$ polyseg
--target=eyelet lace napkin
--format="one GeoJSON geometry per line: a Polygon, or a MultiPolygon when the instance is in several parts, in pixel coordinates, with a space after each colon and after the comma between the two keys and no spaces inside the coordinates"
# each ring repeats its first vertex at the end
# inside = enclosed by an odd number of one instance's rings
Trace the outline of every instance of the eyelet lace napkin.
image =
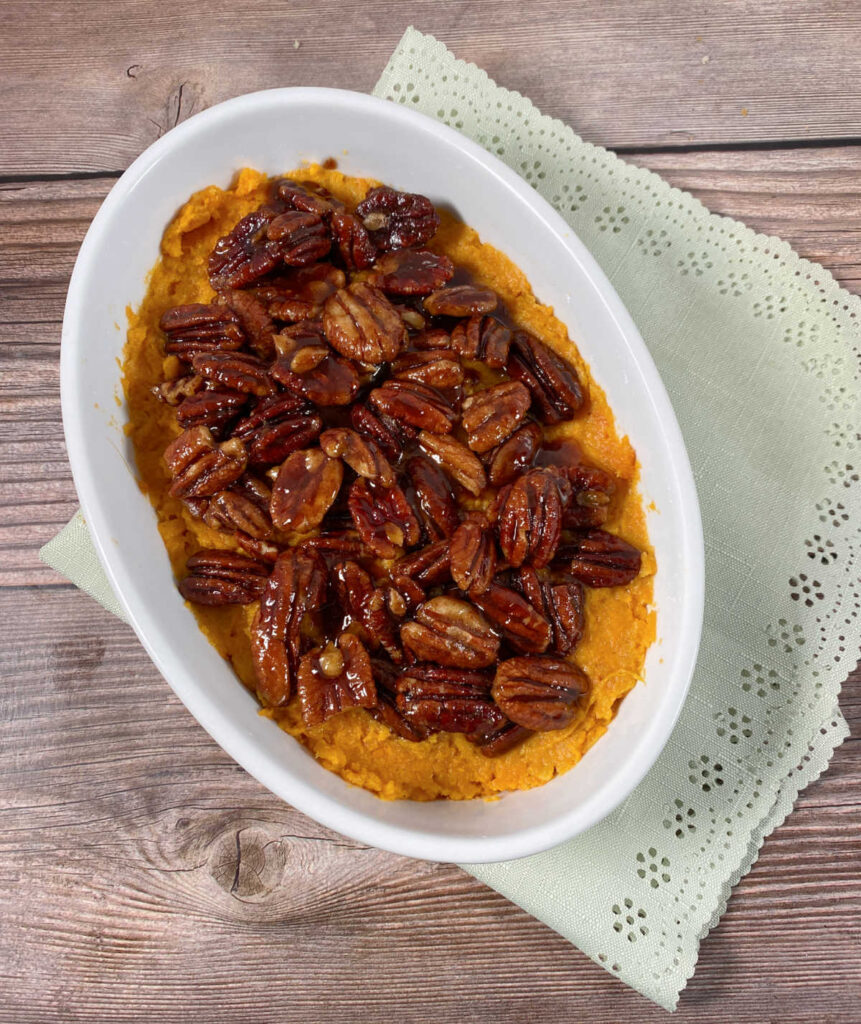
{"type": "MultiPolygon", "coordinates": [[[[699,942],[719,920],[734,884],[749,870],[765,837],[784,820],[800,790],[821,773],[848,731],[837,705],[840,684],[856,661],[859,644],[861,517],[858,498],[859,365],[861,301],[838,287],[827,270],[799,258],[783,241],[757,234],[731,219],[711,215],[694,197],[578,138],[568,127],[543,115],[524,97],[496,86],[481,69],[458,60],[437,40],[408,29],[373,92],[446,122],[500,157],[555,206],[597,258],[639,327],[666,384],[687,443],[701,502],[706,545],[706,608],[701,653],[688,700],[671,740],[652,771],[622,807],[584,835],[541,855],[498,865],[464,865],[469,871],[563,935],[601,965],[653,1000],[671,1010],[696,964],[699,942]]],[[[79,517],[42,551],[45,560],[116,612],[117,606],[79,517]]]]}

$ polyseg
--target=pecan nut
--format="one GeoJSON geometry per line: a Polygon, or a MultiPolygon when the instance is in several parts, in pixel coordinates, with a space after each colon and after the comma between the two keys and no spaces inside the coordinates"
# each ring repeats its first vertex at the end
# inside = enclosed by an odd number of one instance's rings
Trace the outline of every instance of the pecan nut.
{"type": "Polygon", "coordinates": [[[434,540],[451,536],[457,528],[460,521],[457,504],[451,486],[442,470],[436,464],[421,456],[415,456],[407,462],[406,470],[416,496],[418,512],[427,535],[434,540]]]}
{"type": "Polygon", "coordinates": [[[273,337],[275,330],[275,325],[264,304],[248,291],[232,289],[225,289],[220,294],[220,299],[238,318],[252,348],[259,357],[270,360],[274,352],[273,337]]]}
{"type": "Polygon", "coordinates": [[[377,483],[386,488],[393,486],[396,481],[395,473],[379,446],[372,440],[363,438],[360,434],[350,428],[333,428],[321,433],[319,441],[322,450],[331,458],[341,458],[357,475],[377,483]]]}
{"type": "Polygon", "coordinates": [[[351,411],[351,425],[360,435],[374,442],[391,462],[397,463],[401,454],[401,445],[396,432],[385,422],[366,407],[359,405],[354,405],[351,411]]]}
{"type": "Polygon", "coordinates": [[[439,217],[432,203],[422,195],[400,192],[388,186],[381,186],[371,190],[363,201],[357,206],[356,211],[376,248],[382,251],[391,251],[421,245],[428,241],[439,227],[439,217]]]}
{"type": "Polygon", "coordinates": [[[285,177],[273,183],[272,194],[292,209],[313,214],[324,220],[328,219],[332,213],[343,208],[343,204],[332,196],[326,189],[314,182],[299,182],[285,177]]]}
{"type": "Polygon", "coordinates": [[[268,238],[267,229],[279,212],[273,207],[263,207],[241,219],[229,233],[218,240],[209,258],[208,270],[211,284],[218,291],[228,288],[241,289],[276,269],[281,263],[282,247],[279,242],[268,238]]]}
{"type": "Polygon", "coordinates": [[[347,561],[335,566],[332,571],[332,578],[340,606],[344,613],[361,626],[372,649],[383,648],[395,663],[403,660],[397,632],[389,610],[387,595],[383,589],[375,586],[368,573],[355,562],[347,561]]]}
{"type": "Polygon", "coordinates": [[[322,427],[322,419],[315,413],[310,412],[306,403],[298,395],[287,393],[262,400],[252,412],[235,426],[233,436],[245,442],[250,464],[258,466],[269,466],[279,464],[289,455],[305,447],[318,437],[322,427]]]}
{"type": "Polygon", "coordinates": [[[451,349],[451,336],[447,331],[441,328],[430,328],[421,330],[412,336],[411,341],[412,346],[418,350],[422,351],[447,350],[451,349]]]}
{"type": "Polygon", "coordinates": [[[499,664],[491,692],[498,706],[510,720],[526,729],[539,732],[559,730],[566,727],[574,720],[580,699],[589,687],[588,677],[576,666],[567,661],[546,657],[515,657],[499,664]]]}
{"type": "Polygon", "coordinates": [[[530,391],[535,409],[544,423],[552,424],[571,419],[584,403],[585,397],[576,369],[536,338],[524,331],[516,331],[512,338],[512,349],[507,368],[510,375],[524,384],[530,391]]]}
{"type": "Polygon", "coordinates": [[[396,706],[408,721],[425,730],[466,733],[482,730],[504,717],[490,699],[490,679],[484,673],[434,665],[417,664],[401,675],[396,684],[396,706]]]}
{"type": "Polygon", "coordinates": [[[472,395],[462,403],[462,424],[467,433],[467,443],[472,450],[481,453],[487,452],[508,438],[525,417],[531,402],[530,394],[525,386],[518,382],[506,382],[482,390],[472,395]]]}
{"type": "Polygon", "coordinates": [[[488,481],[492,486],[499,487],[511,482],[524,470],[531,466],[542,441],[542,430],[536,422],[529,422],[522,426],[488,455],[487,472],[488,481]]]}
{"type": "Polygon", "coordinates": [[[441,468],[448,476],[474,496],[479,495],[486,485],[486,478],[483,466],[476,456],[465,446],[451,436],[436,434],[423,429],[417,438],[421,447],[441,468]]]}
{"type": "Polygon", "coordinates": [[[407,332],[399,313],[380,290],[364,282],[354,282],[349,287],[339,290],[327,299],[323,311],[323,328],[330,345],[343,356],[363,363],[374,364],[393,360],[406,344],[407,332]]]}
{"type": "Polygon", "coordinates": [[[253,297],[263,305],[269,317],[291,323],[320,317],[326,300],[347,282],[344,272],[328,263],[321,263],[315,265],[293,269],[269,282],[259,284],[251,290],[253,297]]]}
{"type": "Polygon", "coordinates": [[[488,758],[498,757],[517,747],[534,733],[510,721],[497,706],[499,718],[493,721],[486,726],[469,734],[467,738],[478,747],[481,754],[488,758]]]}
{"type": "Polygon", "coordinates": [[[331,239],[324,223],[319,217],[312,213],[294,210],[279,215],[270,222],[267,228],[267,237],[278,246],[278,253],[283,264],[294,267],[303,267],[317,262],[327,256],[331,247],[331,239]]]}
{"type": "Polygon", "coordinates": [[[454,266],[449,258],[423,249],[403,249],[383,256],[377,263],[375,268],[378,273],[380,287],[388,294],[398,296],[424,296],[444,286],[454,276],[454,266]]]}
{"type": "Polygon", "coordinates": [[[293,452],[282,464],[275,479],[270,506],[270,514],[273,524],[280,529],[306,532],[319,526],[325,515],[336,499],[343,479],[343,465],[340,460],[330,458],[317,448],[293,452]]]}
{"type": "Polygon", "coordinates": [[[556,653],[567,655],[576,647],[582,637],[585,626],[584,593],[582,585],[576,580],[552,580],[542,579],[534,568],[524,566],[517,575],[517,584],[525,597],[550,623],[552,635],[551,648],[556,653]]]}
{"type": "Polygon", "coordinates": [[[217,433],[239,415],[248,402],[248,395],[240,392],[221,390],[204,390],[191,395],[183,400],[176,409],[177,422],[184,430],[194,427],[205,426],[217,433]]]}
{"type": "Polygon", "coordinates": [[[291,390],[319,406],[334,406],[347,405],[352,401],[360,386],[360,376],[354,364],[334,354],[320,331],[313,326],[314,322],[304,322],[282,332],[274,340],[280,356],[270,369],[271,377],[291,390]]]}
{"type": "Polygon", "coordinates": [[[313,650],[302,657],[298,672],[298,690],[303,720],[307,726],[319,725],[334,715],[353,707],[373,708],[378,703],[370,659],[360,640],[350,633],[343,633],[336,642],[313,650]]]}
{"type": "Polygon", "coordinates": [[[345,266],[350,270],[363,270],[369,268],[376,258],[377,252],[365,226],[359,218],[346,211],[336,211],[331,215],[330,228],[334,240],[345,266]]]}
{"type": "Polygon", "coordinates": [[[621,538],[601,529],[590,529],[565,545],[559,554],[570,561],[569,572],[579,581],[595,588],[627,585],[639,575],[642,557],[638,549],[621,538]]]}
{"type": "Polygon", "coordinates": [[[227,488],[237,480],[246,469],[247,457],[242,441],[231,439],[217,446],[209,429],[203,425],[186,430],[168,446],[164,454],[164,459],[173,479],[169,492],[173,497],[186,498],[205,498],[227,488]]]}
{"type": "Polygon", "coordinates": [[[261,481],[245,474],[231,489],[216,493],[208,502],[203,518],[211,528],[238,531],[258,540],[268,539],[272,533],[272,526],[268,511],[272,491],[261,481]]]}
{"type": "Polygon", "coordinates": [[[369,403],[378,413],[382,413],[401,423],[436,434],[445,434],[450,433],[458,417],[451,406],[440,393],[430,386],[410,380],[396,380],[392,379],[369,394],[369,403]]]}
{"type": "Polygon", "coordinates": [[[565,511],[563,526],[568,529],[580,529],[601,526],[607,521],[613,496],[616,489],[616,479],[608,472],[597,467],[582,463],[568,470],[568,476],[572,486],[572,497],[565,511]]]}
{"type": "Polygon", "coordinates": [[[251,603],[261,597],[269,572],[269,567],[250,557],[234,552],[215,549],[206,549],[198,552],[187,560],[186,567],[189,574],[179,583],[178,588],[184,599],[196,604],[214,606],[251,603]]]}
{"type": "Polygon", "coordinates": [[[378,706],[368,711],[371,715],[398,736],[410,742],[421,742],[433,731],[410,720],[399,711],[396,704],[396,686],[398,678],[398,672],[390,663],[380,659],[371,658],[371,664],[377,691],[378,706]]]}
{"type": "Polygon", "coordinates": [[[262,397],[273,393],[275,388],[268,375],[268,369],[265,363],[253,355],[231,352],[208,352],[195,354],[191,363],[195,373],[217,385],[232,391],[262,397]]]}
{"type": "Polygon", "coordinates": [[[511,331],[503,324],[492,316],[474,315],[456,325],[452,332],[451,339],[452,348],[463,358],[480,361],[493,369],[504,369],[508,359],[511,340],[511,331]]]}
{"type": "Polygon", "coordinates": [[[437,290],[426,296],[423,303],[425,308],[431,315],[463,318],[492,312],[498,306],[498,297],[492,289],[474,285],[455,285],[437,290]]]}
{"type": "Polygon", "coordinates": [[[548,565],[556,553],[561,533],[563,503],[557,478],[550,469],[536,469],[528,472],[511,484],[501,499],[498,515],[498,530],[500,550],[512,566],[522,566],[526,561],[538,568],[548,565]]]}
{"type": "Polygon", "coordinates": [[[442,349],[434,351],[403,353],[392,364],[392,374],[396,379],[414,381],[439,389],[453,388],[463,384],[464,372],[453,350],[442,349]]]}
{"type": "Polygon", "coordinates": [[[352,483],[349,491],[348,506],[356,529],[363,543],[375,554],[382,558],[394,558],[401,554],[404,547],[416,545],[420,537],[420,527],[415,515],[404,493],[397,485],[387,488],[375,485],[360,477],[352,483]]]}
{"type": "Polygon", "coordinates": [[[155,397],[169,406],[176,407],[186,398],[190,397],[200,391],[203,386],[203,379],[197,375],[186,375],[172,380],[167,380],[155,386],[151,390],[155,397]]]}
{"type": "Polygon", "coordinates": [[[452,536],[450,544],[450,569],[452,579],[463,592],[471,595],[484,593],[493,581],[496,569],[496,554],[493,541],[485,524],[474,521],[468,521],[461,524],[452,536]]]}
{"type": "Polygon", "coordinates": [[[317,554],[290,549],[278,557],[260,600],[260,606],[254,618],[250,632],[252,656],[257,680],[257,692],[264,706],[278,706],[287,702],[292,694],[301,651],[301,628],[304,615],[321,607],[326,598],[326,577],[324,564],[317,554]]]}
{"type": "Polygon", "coordinates": [[[189,304],[171,308],[164,313],[160,320],[159,326],[166,336],[165,352],[189,362],[196,352],[220,350],[236,350],[244,344],[246,339],[238,317],[230,310],[221,305],[209,304],[189,304]]]}
{"type": "Polygon", "coordinates": [[[496,583],[492,583],[483,594],[470,594],[471,600],[484,614],[490,622],[504,637],[511,647],[525,653],[540,653],[546,650],[550,643],[551,637],[550,624],[531,604],[515,591],[496,583]]]}
{"type": "Polygon", "coordinates": [[[494,663],[499,647],[499,640],[484,616],[470,603],[448,596],[438,596],[419,606],[414,619],[401,625],[401,642],[419,659],[450,667],[467,668],[482,668],[494,663]]]}
{"type": "Polygon", "coordinates": [[[450,554],[448,542],[442,540],[431,544],[400,559],[392,571],[400,578],[405,577],[427,587],[447,582],[450,578],[450,554]]]}

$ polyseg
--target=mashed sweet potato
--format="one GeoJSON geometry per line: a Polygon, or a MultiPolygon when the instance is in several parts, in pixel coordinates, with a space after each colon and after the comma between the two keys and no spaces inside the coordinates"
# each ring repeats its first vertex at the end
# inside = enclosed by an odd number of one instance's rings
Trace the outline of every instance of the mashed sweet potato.
{"type": "MultiPolygon", "coordinates": [[[[627,438],[619,438],[606,399],[552,309],[538,302],[522,272],[507,256],[482,242],[475,231],[442,211],[442,225],[428,247],[444,253],[501,296],[513,319],[574,362],[591,396],[587,413],[556,430],[562,436],[574,436],[591,462],[614,473],[622,483],[606,527],[645,551],[641,575],[628,587],[587,590],[585,634],[573,657],[593,682],[574,722],[563,730],[537,734],[499,758],[486,758],[460,734],[438,733],[418,744],[399,738],[363,710],[349,710],[312,729],[304,725],[295,700],[283,710],[263,712],[303,744],[327,768],[386,799],[465,799],[538,786],[572,767],[609,726],[619,702],[642,677],[646,652],[655,637],[655,618],[651,606],[655,565],[637,485],[637,457],[627,438]]],[[[187,557],[202,547],[229,547],[229,538],[192,517],[181,501],[168,496],[169,478],[161,457],[166,446],[179,432],[172,410],[152,396],[153,385],[179,372],[175,357],[165,357],[158,319],[167,308],[180,304],[211,301],[213,294],[207,275],[207,257],[217,239],[263,200],[267,178],[246,168],[227,191],[211,186],[193,195],[172,220],[163,237],[160,260],[151,272],[147,293],[138,310],[129,310],[129,327],[123,367],[129,426],[142,487],[152,502],[174,571],[182,576],[187,557]]],[[[252,692],[255,686],[248,631],[256,606],[192,607],[201,629],[252,692]]],[[[292,177],[321,184],[352,207],[375,183],[314,165],[293,172],[292,177]]]]}

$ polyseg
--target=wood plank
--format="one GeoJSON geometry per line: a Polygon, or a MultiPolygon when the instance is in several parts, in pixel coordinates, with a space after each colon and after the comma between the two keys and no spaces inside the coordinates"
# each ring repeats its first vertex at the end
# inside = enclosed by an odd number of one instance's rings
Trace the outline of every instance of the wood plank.
{"type": "Polygon", "coordinates": [[[4,144],[0,151],[0,175],[51,174],[122,169],[165,130],[201,109],[241,93],[278,86],[317,85],[369,91],[405,28],[411,23],[443,40],[457,55],[479,64],[501,84],[529,96],[545,113],[562,118],[590,140],[617,147],[858,138],[861,121],[861,7],[853,0],[759,0],[741,5],[735,0],[695,0],[681,5],[656,0],[607,0],[603,2],[535,0],[526,7],[518,0],[415,0],[407,6],[388,0],[345,0],[336,4],[307,0],[228,5],[212,0],[173,5],[154,0],[60,2],[47,5],[13,0],[4,4],[4,45],[0,61],[4,114],[4,144]]]}
{"type": "MultiPolygon", "coordinates": [[[[0,875],[4,925],[0,932],[0,1021],[17,1024],[106,1020],[345,1022],[357,1021],[521,1022],[525,1019],[660,1022],[667,1016],[599,969],[548,928],[453,867],[408,861],[336,836],[279,801],[232,763],[191,718],[152,667],[130,630],[71,587],[0,590],[0,615],[7,626],[0,649],[0,875]]],[[[858,979],[860,839],[852,806],[861,778],[861,741],[840,748],[829,774],[804,792],[795,813],[767,844],[757,865],[739,887],[721,926],[703,945],[698,972],[675,1018],[683,1022],[851,1021],[851,992],[858,979]],[[762,978],[768,977],[768,1010],[763,1003],[762,978]]],[[[861,708],[861,678],[855,677],[851,707],[861,708]]]]}

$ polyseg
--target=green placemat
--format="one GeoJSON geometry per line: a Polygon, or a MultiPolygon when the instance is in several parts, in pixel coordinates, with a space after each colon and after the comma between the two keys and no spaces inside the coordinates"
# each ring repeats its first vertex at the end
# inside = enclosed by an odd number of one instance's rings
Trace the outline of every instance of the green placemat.
{"type": "MultiPolygon", "coordinates": [[[[752,865],[763,840],[788,814],[799,791],[822,772],[847,730],[837,705],[840,684],[855,663],[859,646],[861,515],[858,486],[859,368],[861,300],[840,289],[826,270],[799,258],[787,244],[710,213],[690,195],[578,138],[568,127],[540,114],[526,98],[496,86],[480,69],[457,60],[437,40],[408,29],[385,70],[374,93],[443,120],[500,157],[555,206],[597,258],[636,321],[666,384],[688,446],[701,502],[706,544],[707,593],[702,648],[690,695],[674,734],[654,769],[621,808],[587,833],[545,854],[499,865],[465,867],[562,934],[602,966],[669,1010],[695,968],[700,939],[718,922],[734,884],[752,865]]],[[[93,574],[93,550],[81,520],[75,520],[42,552],[47,561],[116,612],[116,601],[104,578],[93,574]]]]}

